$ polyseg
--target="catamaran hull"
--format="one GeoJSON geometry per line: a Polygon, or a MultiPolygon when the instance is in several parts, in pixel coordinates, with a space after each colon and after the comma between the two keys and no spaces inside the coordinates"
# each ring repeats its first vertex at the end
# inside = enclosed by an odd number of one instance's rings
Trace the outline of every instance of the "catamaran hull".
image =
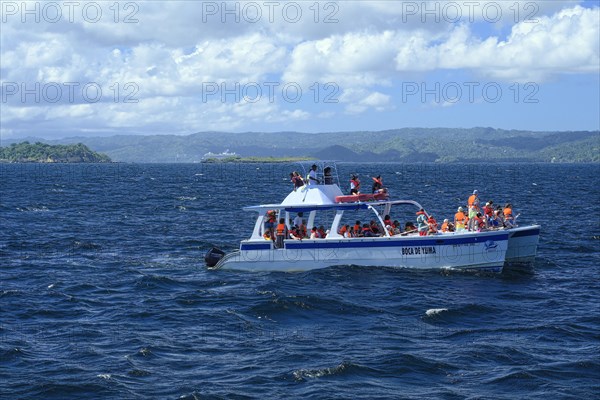
{"type": "Polygon", "coordinates": [[[505,265],[515,265],[519,266],[532,265],[537,254],[537,248],[539,240],[540,229],[540,225],[532,225],[534,226],[519,227],[506,230],[509,232],[508,247],[506,254],[505,265]]]}
{"type": "Polygon", "coordinates": [[[483,270],[499,272],[503,267],[508,247],[508,233],[489,232],[482,234],[471,233],[455,236],[399,237],[301,240],[301,241],[287,240],[283,249],[273,249],[271,242],[242,242],[241,249],[224,257],[214,268],[256,271],[306,271],[340,265],[377,266],[426,270],[435,269],[483,270]]]}

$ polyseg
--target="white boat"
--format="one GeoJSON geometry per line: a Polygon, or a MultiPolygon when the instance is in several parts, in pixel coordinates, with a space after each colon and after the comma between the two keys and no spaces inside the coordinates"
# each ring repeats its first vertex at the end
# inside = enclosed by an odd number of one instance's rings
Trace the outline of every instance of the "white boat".
{"type": "Polygon", "coordinates": [[[241,156],[234,152],[229,152],[229,149],[228,149],[221,153],[215,153],[209,152],[204,154],[201,160],[203,161],[218,160],[230,159],[234,158],[238,158],[241,156]]]}
{"type": "Polygon", "coordinates": [[[240,242],[239,250],[226,254],[216,248],[207,253],[206,260],[210,268],[258,271],[305,271],[341,265],[376,266],[421,269],[442,269],[479,270],[500,272],[505,265],[512,263],[532,263],[536,255],[540,229],[539,225],[473,232],[467,230],[423,236],[416,234],[391,235],[387,229],[383,229],[385,235],[373,237],[344,237],[338,233],[344,223],[353,222],[356,214],[368,215],[384,228],[384,215],[396,215],[398,209],[410,207],[411,218],[415,219],[415,212],[423,208],[418,202],[410,200],[383,200],[348,202],[338,202],[335,198],[347,200],[336,183],[308,185],[291,192],[280,204],[269,204],[247,207],[243,210],[258,213],[251,237],[240,242]],[[327,237],[320,239],[284,239],[282,247],[278,248],[273,240],[266,240],[263,236],[265,229],[266,215],[269,210],[277,212],[277,220],[284,218],[287,228],[291,227],[291,220],[298,212],[308,216],[306,227],[320,225],[324,218],[329,220],[327,237]]]}

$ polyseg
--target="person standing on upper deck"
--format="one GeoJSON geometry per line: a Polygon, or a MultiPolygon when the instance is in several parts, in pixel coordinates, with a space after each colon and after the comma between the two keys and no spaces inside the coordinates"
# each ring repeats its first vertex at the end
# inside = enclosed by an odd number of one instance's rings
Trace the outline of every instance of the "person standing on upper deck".
{"type": "Polygon", "coordinates": [[[469,216],[468,229],[471,230],[476,230],[475,221],[474,223],[475,218],[480,211],[478,194],[478,190],[474,190],[472,195],[468,199],[468,218],[469,216]]]}
{"type": "Polygon", "coordinates": [[[317,170],[318,168],[316,164],[313,164],[308,174],[308,185],[310,186],[315,185],[320,183],[319,179],[317,177],[317,170]]]}

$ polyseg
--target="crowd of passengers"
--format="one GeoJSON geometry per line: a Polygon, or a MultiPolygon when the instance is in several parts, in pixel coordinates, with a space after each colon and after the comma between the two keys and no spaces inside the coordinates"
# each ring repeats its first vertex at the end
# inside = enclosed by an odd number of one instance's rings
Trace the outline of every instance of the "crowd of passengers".
{"type": "MultiPolygon", "coordinates": [[[[470,231],[483,231],[514,227],[516,218],[513,214],[512,204],[508,203],[503,207],[494,205],[492,200],[486,202],[485,206],[480,207],[478,191],[474,190],[472,194],[468,199],[466,209],[459,206],[453,220],[444,219],[441,227],[432,214],[428,214],[423,208],[416,213],[416,223],[406,222],[403,228],[398,220],[393,220],[389,214],[384,216],[382,225],[376,220],[372,220],[367,223],[362,223],[358,219],[353,225],[345,224],[340,227],[338,234],[345,238],[366,237],[379,237],[386,236],[386,230],[390,236],[417,234],[421,236],[436,235],[440,233],[470,231]]],[[[305,239],[325,239],[329,233],[323,226],[308,228],[302,212],[289,222],[290,229],[288,229],[284,218],[280,218],[277,224],[276,210],[269,210],[267,215],[263,237],[267,240],[272,240],[276,242],[277,247],[283,247],[283,240],[288,239],[300,240],[305,239]]]]}

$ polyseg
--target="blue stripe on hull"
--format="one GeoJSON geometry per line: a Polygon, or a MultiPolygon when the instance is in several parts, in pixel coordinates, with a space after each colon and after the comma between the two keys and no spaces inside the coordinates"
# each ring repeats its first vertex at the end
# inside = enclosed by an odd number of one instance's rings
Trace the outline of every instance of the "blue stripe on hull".
{"type": "Polygon", "coordinates": [[[410,240],[378,239],[370,241],[365,241],[354,239],[349,239],[346,241],[333,241],[325,240],[318,242],[304,242],[298,241],[290,242],[286,242],[285,247],[288,249],[312,249],[335,248],[366,248],[371,247],[375,248],[384,247],[397,247],[420,246],[442,246],[477,243],[484,243],[489,240],[502,241],[507,240],[509,234],[499,234],[490,236],[480,237],[476,237],[436,239],[410,240]]]}
{"type": "Polygon", "coordinates": [[[271,249],[271,244],[267,243],[262,243],[264,244],[242,244],[241,246],[241,250],[267,250],[271,249]]]}
{"type": "Polygon", "coordinates": [[[529,229],[531,230],[526,230],[514,232],[510,237],[510,238],[514,238],[528,236],[532,236],[536,235],[536,236],[540,234],[540,229],[529,229]]]}

